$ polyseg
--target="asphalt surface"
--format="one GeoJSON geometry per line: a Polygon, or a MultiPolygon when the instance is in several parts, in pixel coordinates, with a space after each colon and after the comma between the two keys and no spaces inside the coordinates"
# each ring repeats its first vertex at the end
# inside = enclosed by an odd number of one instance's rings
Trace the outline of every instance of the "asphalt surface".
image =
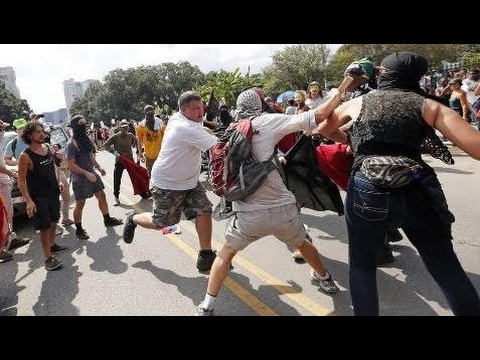
{"type": "MultiPolygon", "coordinates": [[[[142,315],[190,316],[204,297],[208,275],[198,273],[195,265],[198,248],[198,243],[193,222],[182,220],[180,224],[182,234],[163,235],[159,232],[138,228],[133,244],[125,244],[121,238],[122,226],[106,229],[95,199],[86,202],[83,225],[91,237],[89,241],[76,241],[73,227],[66,228],[63,234],[57,238],[59,244],[69,246],[69,251],[58,256],[64,263],[63,269],[48,273],[43,267],[43,258],[38,237],[27,220],[18,225],[17,233],[34,239],[30,244],[14,251],[14,260],[0,265],[0,316],[105,316],[142,315]]],[[[289,252],[284,245],[272,237],[260,240],[239,254],[234,261],[234,266],[217,301],[214,315],[273,316],[352,315],[348,285],[347,240],[344,218],[333,213],[302,210],[302,217],[341,291],[334,295],[326,295],[310,282],[308,266],[294,263],[289,252]]],[[[476,288],[480,292],[480,240],[479,203],[480,163],[471,159],[462,152],[452,147],[457,164],[449,166],[431,158],[427,161],[434,166],[444,187],[450,207],[457,219],[453,227],[455,248],[464,267],[476,288]]],[[[378,270],[381,315],[420,315],[424,316],[451,315],[449,308],[437,286],[426,271],[415,249],[405,239],[394,245],[395,262],[378,270]]],[[[128,176],[125,171],[122,184],[121,207],[110,206],[112,216],[123,218],[130,211],[149,211],[152,203],[133,194],[128,176]]],[[[112,205],[113,156],[103,151],[99,156],[99,162],[109,171],[104,179],[108,200],[112,205]]],[[[226,221],[214,222],[214,249],[221,249],[226,221]]],[[[216,204],[219,198],[209,193],[212,202],[216,204]]]]}

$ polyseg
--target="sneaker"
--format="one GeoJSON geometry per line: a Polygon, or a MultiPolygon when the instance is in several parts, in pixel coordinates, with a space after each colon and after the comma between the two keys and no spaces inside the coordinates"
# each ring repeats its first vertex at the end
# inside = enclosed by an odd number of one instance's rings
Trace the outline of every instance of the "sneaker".
{"type": "Polygon", "coordinates": [[[119,198],[115,198],[115,200],[113,206],[119,206],[120,204],[119,198]]]}
{"type": "Polygon", "coordinates": [[[69,219],[65,219],[62,221],[62,225],[65,226],[71,226],[75,224],[74,220],[69,219]]]}
{"type": "Polygon", "coordinates": [[[52,256],[46,260],[45,263],[45,269],[49,271],[51,271],[59,268],[62,267],[63,263],[55,258],[56,257],[52,256]]]}
{"type": "Polygon", "coordinates": [[[2,263],[10,261],[13,259],[13,255],[5,251],[1,251],[0,254],[0,263],[2,263]]]}
{"type": "Polygon", "coordinates": [[[213,316],[213,309],[211,310],[204,309],[202,306],[202,304],[201,304],[196,308],[194,316],[213,316]]]}
{"type": "Polygon", "coordinates": [[[58,254],[66,252],[69,248],[68,247],[64,247],[59,245],[55,243],[54,245],[50,247],[50,250],[52,254],[58,254]]]}
{"type": "Polygon", "coordinates": [[[104,220],[104,223],[105,227],[109,227],[121,225],[123,224],[123,220],[113,217],[109,217],[108,219],[104,220]]]}
{"type": "Polygon", "coordinates": [[[56,236],[61,235],[62,235],[64,231],[63,228],[62,228],[57,225],[55,234],[56,236]]]}
{"type": "Polygon", "coordinates": [[[18,238],[18,237],[12,240],[11,240],[8,250],[14,250],[18,248],[22,247],[30,243],[30,239],[26,238],[18,238]]]}
{"type": "Polygon", "coordinates": [[[123,238],[124,242],[128,244],[132,243],[137,225],[134,223],[133,218],[136,214],[137,213],[131,213],[127,215],[125,224],[124,225],[123,234],[123,238]]]}
{"type": "Polygon", "coordinates": [[[79,240],[87,240],[89,239],[89,235],[87,233],[83,228],[81,231],[77,230],[75,233],[78,241],[79,240]]]}
{"type": "Polygon", "coordinates": [[[296,263],[305,263],[304,257],[303,256],[299,250],[295,248],[293,254],[292,252],[292,257],[296,263]]]}
{"type": "Polygon", "coordinates": [[[205,272],[210,270],[214,261],[216,257],[216,252],[211,250],[200,250],[198,254],[197,263],[196,265],[198,270],[201,272],[205,272]]]}
{"type": "Polygon", "coordinates": [[[334,282],[333,278],[331,276],[327,270],[326,275],[328,275],[327,279],[322,279],[318,273],[316,273],[312,268],[311,273],[311,280],[315,283],[320,287],[320,289],[329,294],[337,293],[338,289],[334,282]]]}

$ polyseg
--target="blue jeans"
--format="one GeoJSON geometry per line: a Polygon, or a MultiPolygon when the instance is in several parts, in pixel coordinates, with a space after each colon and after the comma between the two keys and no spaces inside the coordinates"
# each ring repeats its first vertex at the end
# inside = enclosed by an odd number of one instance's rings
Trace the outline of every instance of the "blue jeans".
{"type": "MultiPolygon", "coordinates": [[[[376,187],[358,170],[351,177],[345,205],[345,210],[349,242],[349,282],[354,314],[362,316],[375,316],[379,314],[378,296],[376,278],[376,261],[388,230],[392,228],[402,228],[409,239],[418,251],[427,269],[441,289],[455,315],[480,315],[480,300],[476,291],[463,269],[453,249],[451,231],[451,223],[438,215],[425,196],[413,183],[399,189],[385,189],[376,187]]],[[[434,174],[430,180],[442,187],[434,174]]]]}

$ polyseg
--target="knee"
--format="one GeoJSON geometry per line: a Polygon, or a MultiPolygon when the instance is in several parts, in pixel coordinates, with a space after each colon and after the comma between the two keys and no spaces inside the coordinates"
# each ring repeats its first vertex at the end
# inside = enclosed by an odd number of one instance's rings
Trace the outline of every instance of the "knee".
{"type": "Polygon", "coordinates": [[[106,200],[106,195],[104,191],[103,190],[99,192],[98,192],[95,194],[96,198],[100,201],[106,200]]]}

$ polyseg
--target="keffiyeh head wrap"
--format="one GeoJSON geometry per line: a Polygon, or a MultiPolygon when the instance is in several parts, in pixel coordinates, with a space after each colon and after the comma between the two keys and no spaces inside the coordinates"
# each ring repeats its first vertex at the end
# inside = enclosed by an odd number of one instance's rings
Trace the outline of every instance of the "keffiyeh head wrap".
{"type": "Polygon", "coordinates": [[[236,114],[239,119],[243,119],[261,115],[262,111],[262,103],[260,98],[258,94],[254,91],[250,89],[243,92],[238,96],[236,106],[236,114]]]}

